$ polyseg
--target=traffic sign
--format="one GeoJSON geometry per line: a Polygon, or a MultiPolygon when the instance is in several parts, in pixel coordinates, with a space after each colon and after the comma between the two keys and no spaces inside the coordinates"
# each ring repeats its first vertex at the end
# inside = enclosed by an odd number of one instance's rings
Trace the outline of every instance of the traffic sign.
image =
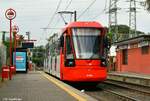
{"type": "Polygon", "coordinates": [[[15,25],[13,26],[12,27],[12,31],[16,33],[20,32],[19,31],[19,27],[15,25]]]}
{"type": "Polygon", "coordinates": [[[20,35],[16,34],[15,33],[16,37],[16,40],[19,40],[20,39],[20,35]]]}
{"type": "Polygon", "coordinates": [[[16,16],[16,11],[14,9],[10,8],[6,10],[5,15],[8,20],[11,20],[15,18],[16,16]]]}

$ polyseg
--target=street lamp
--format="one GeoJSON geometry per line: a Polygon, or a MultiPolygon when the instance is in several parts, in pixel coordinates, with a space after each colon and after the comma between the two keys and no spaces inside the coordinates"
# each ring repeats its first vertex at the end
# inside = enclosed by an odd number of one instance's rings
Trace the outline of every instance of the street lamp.
{"type": "Polygon", "coordinates": [[[14,36],[14,65],[16,69],[16,42],[17,44],[16,40],[17,41],[16,37],[18,32],[19,32],[19,27],[15,25],[13,26],[12,27],[12,28],[14,36]]]}
{"type": "Polygon", "coordinates": [[[12,21],[16,16],[16,11],[14,9],[10,8],[8,9],[7,9],[5,13],[5,17],[9,20],[10,20],[10,48],[9,46],[10,54],[10,66],[12,66],[12,21]]]}

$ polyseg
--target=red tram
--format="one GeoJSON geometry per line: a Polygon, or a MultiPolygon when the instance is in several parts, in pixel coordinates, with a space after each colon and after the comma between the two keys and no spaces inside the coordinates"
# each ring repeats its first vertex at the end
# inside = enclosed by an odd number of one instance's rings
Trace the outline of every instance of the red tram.
{"type": "Polygon", "coordinates": [[[67,25],[62,30],[62,32],[59,37],[59,34],[55,34],[49,38],[49,42],[46,46],[46,53],[44,63],[44,71],[51,74],[52,75],[57,77],[61,80],[75,82],[96,82],[103,81],[106,79],[107,75],[106,65],[105,52],[104,38],[105,36],[105,30],[103,26],[97,22],[73,22],[67,25]]]}

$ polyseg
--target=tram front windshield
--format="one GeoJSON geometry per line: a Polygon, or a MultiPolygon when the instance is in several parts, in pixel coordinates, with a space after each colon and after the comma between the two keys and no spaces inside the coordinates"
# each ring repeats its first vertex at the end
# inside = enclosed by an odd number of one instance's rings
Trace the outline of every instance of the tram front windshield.
{"type": "Polygon", "coordinates": [[[100,39],[101,39],[100,35],[101,31],[99,29],[93,28],[74,28],[72,29],[73,35],[73,42],[75,50],[76,58],[79,59],[99,59],[100,57],[100,49],[101,43],[100,39]]]}

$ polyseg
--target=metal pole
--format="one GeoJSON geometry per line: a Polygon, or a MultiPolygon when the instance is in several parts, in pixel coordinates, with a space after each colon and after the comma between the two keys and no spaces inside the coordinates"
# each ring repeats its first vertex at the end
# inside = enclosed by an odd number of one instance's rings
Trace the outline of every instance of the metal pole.
{"type": "Polygon", "coordinates": [[[30,32],[26,32],[26,34],[28,37],[28,42],[30,39],[30,32]]]}
{"type": "Polygon", "coordinates": [[[14,32],[14,65],[16,68],[16,34],[18,33],[14,32]]]}
{"type": "Polygon", "coordinates": [[[109,15],[108,13],[109,17],[108,16],[109,20],[108,18],[109,24],[108,22],[109,26],[108,24],[109,27],[109,34],[111,31],[111,22],[112,24],[111,19],[111,14],[112,16],[111,9],[111,2],[113,1],[110,0],[109,5],[109,15]]]}
{"type": "Polygon", "coordinates": [[[130,26],[129,32],[129,36],[130,38],[135,37],[137,36],[136,29],[136,12],[137,14],[136,8],[137,10],[136,5],[136,0],[130,0],[129,3],[130,1],[129,14],[129,28],[130,26]]]}
{"type": "Polygon", "coordinates": [[[112,39],[112,43],[115,43],[113,42],[118,41],[118,36],[117,38],[118,34],[118,30],[117,19],[117,13],[118,9],[117,4],[118,0],[110,0],[109,5],[109,26],[108,24],[109,28],[109,33],[112,33],[113,34],[112,39]],[[114,27],[114,30],[111,28],[114,27]]]}
{"type": "Polygon", "coordinates": [[[2,41],[4,44],[5,40],[5,36],[6,32],[3,32],[2,41]]]}
{"type": "Polygon", "coordinates": [[[75,10],[74,12],[74,20],[76,23],[77,19],[77,15],[75,10]]]}
{"type": "MultiPolygon", "coordinates": [[[[32,68],[30,67],[31,65],[31,57],[32,56],[28,55],[28,64],[29,70],[32,68]]],[[[28,41],[30,41],[30,32],[26,32],[26,34],[28,37],[28,41]]],[[[28,53],[30,53],[30,48],[28,48],[28,53]]]]}
{"type": "Polygon", "coordinates": [[[10,51],[10,66],[12,66],[12,27],[11,29],[12,25],[12,20],[10,20],[10,45],[9,49],[10,51]]]}
{"type": "Polygon", "coordinates": [[[28,40],[30,40],[30,31],[28,35],[28,40]]]}

